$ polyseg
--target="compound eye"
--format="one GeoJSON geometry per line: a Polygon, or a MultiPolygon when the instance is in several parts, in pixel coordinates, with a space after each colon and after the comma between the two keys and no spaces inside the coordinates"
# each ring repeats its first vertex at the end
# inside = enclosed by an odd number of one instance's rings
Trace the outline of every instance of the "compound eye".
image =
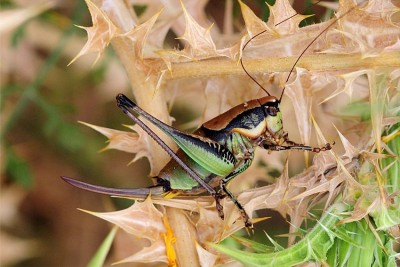
{"type": "Polygon", "coordinates": [[[278,109],[276,107],[272,107],[268,106],[266,108],[267,115],[274,116],[276,116],[278,112],[278,109]]]}

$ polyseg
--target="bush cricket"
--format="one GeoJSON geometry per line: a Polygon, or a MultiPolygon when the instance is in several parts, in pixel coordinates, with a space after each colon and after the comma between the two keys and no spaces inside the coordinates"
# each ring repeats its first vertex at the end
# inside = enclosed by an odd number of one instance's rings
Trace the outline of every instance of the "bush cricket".
{"type": "MultiPolygon", "coordinates": [[[[252,164],[256,147],[274,151],[297,149],[309,151],[317,153],[331,149],[331,144],[327,143],[322,147],[311,147],[291,141],[283,128],[280,105],[285,89],[284,87],[279,98],[271,95],[246,69],[241,58],[240,60],[243,70],[268,96],[248,101],[234,107],[222,114],[204,123],[201,127],[191,134],[180,131],[160,121],[143,110],[123,94],[118,94],[116,98],[118,107],[158,143],[169,155],[171,159],[155,178],[156,184],[148,188],[118,189],[93,185],[64,176],[60,178],[72,185],[86,190],[109,195],[118,196],[145,198],[149,195],[163,195],[169,193],[179,193],[183,195],[192,195],[207,192],[216,200],[216,207],[220,217],[224,219],[224,213],[220,200],[227,196],[231,199],[240,212],[246,227],[253,228],[250,218],[243,207],[226,187],[227,183],[248,168],[252,164]],[[176,153],[167,146],[145,123],[134,115],[140,115],[168,135],[178,145],[179,149],[176,153]]],[[[293,66],[288,76],[287,81],[301,57],[318,38],[342,17],[353,10],[349,10],[337,18],[314,38],[299,56],[293,66]]],[[[243,49],[255,38],[264,32],[260,32],[249,39],[243,47],[243,49]]]]}

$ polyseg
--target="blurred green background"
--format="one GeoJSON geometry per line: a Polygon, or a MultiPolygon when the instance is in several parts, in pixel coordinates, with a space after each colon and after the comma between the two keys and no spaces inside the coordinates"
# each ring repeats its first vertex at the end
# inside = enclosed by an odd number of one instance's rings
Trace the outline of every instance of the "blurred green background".
{"type": "Polygon", "coordinates": [[[77,207],[98,211],[111,210],[110,200],[98,195],[77,190],[66,184],[60,179],[60,175],[67,175],[110,185],[138,182],[138,186],[148,185],[151,181],[146,179],[148,164],[144,159],[133,165],[143,166],[142,171],[134,166],[127,166],[133,155],[113,151],[98,153],[105,145],[105,138],[77,122],[79,120],[113,128],[122,128],[121,124],[128,122],[115,105],[114,98],[116,92],[128,90],[124,72],[109,50],[96,65],[92,66],[95,57],[87,56],[67,66],[86,42],[86,33],[74,25],[92,25],[85,1],[70,1],[60,3],[37,15],[42,7],[38,1],[2,1],[1,64],[1,166],[2,170],[1,183],[1,266],[85,266],[109,230],[109,225],[101,220],[77,210],[77,207]]]}

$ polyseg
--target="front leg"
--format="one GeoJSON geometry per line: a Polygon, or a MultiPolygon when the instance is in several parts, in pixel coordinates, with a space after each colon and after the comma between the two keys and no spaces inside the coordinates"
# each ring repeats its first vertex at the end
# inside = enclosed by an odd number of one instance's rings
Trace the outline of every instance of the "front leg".
{"type": "Polygon", "coordinates": [[[325,144],[325,146],[321,147],[316,147],[306,146],[302,144],[297,143],[293,141],[289,140],[287,132],[284,136],[284,142],[289,145],[288,146],[264,144],[264,148],[268,150],[278,151],[285,150],[290,150],[292,149],[309,151],[317,153],[324,151],[331,150],[334,143],[332,145],[329,143],[325,144]]]}
{"type": "MultiPolygon", "coordinates": [[[[332,148],[331,144],[330,143],[324,144],[326,145],[320,148],[318,147],[313,147],[302,145],[304,144],[299,144],[293,141],[289,140],[288,134],[286,133],[284,137],[285,143],[287,143],[291,148],[288,149],[295,149],[311,151],[317,153],[324,151],[331,150],[332,148]]],[[[333,145],[336,143],[334,142],[332,145],[333,145]]]]}
{"type": "Polygon", "coordinates": [[[307,146],[300,144],[299,144],[292,142],[289,146],[269,145],[264,145],[264,148],[268,150],[276,151],[289,150],[294,150],[292,149],[300,150],[311,151],[317,153],[324,151],[331,150],[332,148],[332,146],[328,142],[325,146],[321,147],[315,147],[307,146]]]}

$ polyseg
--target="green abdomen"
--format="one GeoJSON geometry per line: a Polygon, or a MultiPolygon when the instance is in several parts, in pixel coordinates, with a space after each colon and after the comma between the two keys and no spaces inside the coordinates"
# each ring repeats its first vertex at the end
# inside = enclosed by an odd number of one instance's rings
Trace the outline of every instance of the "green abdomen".
{"type": "MultiPolygon", "coordinates": [[[[171,189],[189,191],[198,188],[199,184],[190,177],[174,160],[170,160],[166,166],[159,173],[158,177],[169,181],[171,189]]],[[[194,161],[189,158],[187,155],[180,150],[176,154],[194,171],[204,180],[208,183],[212,178],[216,177],[216,176],[202,167],[194,161]]]]}

